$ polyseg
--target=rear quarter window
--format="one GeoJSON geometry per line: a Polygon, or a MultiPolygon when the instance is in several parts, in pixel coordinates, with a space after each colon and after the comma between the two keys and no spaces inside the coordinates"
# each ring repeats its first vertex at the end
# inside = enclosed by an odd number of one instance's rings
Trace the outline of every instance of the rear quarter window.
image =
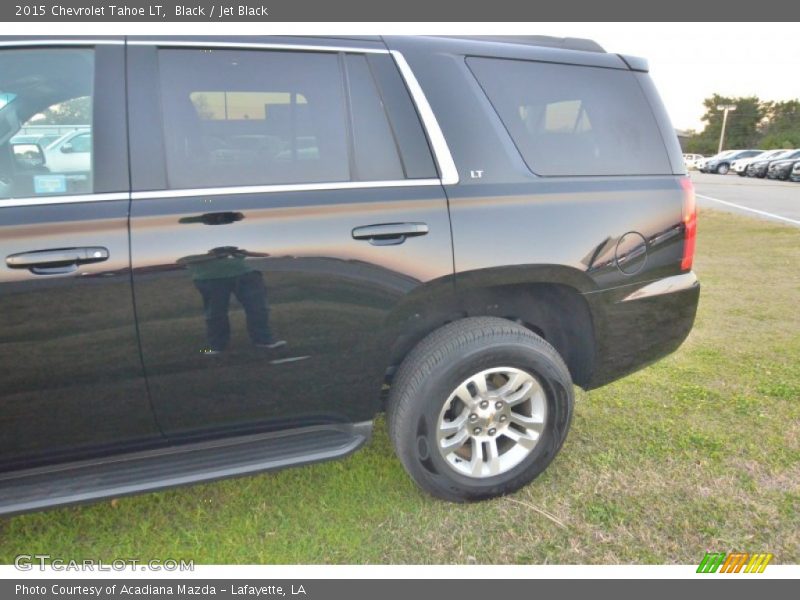
{"type": "Polygon", "coordinates": [[[670,162],[653,113],[633,73],[622,70],[496,58],[467,57],[467,64],[487,96],[530,170],[539,176],[588,176],[672,174],[670,162]]]}

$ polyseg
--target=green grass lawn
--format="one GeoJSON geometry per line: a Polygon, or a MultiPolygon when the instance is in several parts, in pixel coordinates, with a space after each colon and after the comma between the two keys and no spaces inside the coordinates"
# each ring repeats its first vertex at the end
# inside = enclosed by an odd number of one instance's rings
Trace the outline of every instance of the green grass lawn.
{"type": "Polygon", "coordinates": [[[467,506],[444,503],[425,496],[412,484],[392,452],[382,420],[370,445],[347,460],[0,520],[0,563],[11,563],[16,554],[45,553],[62,559],[175,558],[205,563],[697,563],[706,551],[773,552],[775,563],[800,563],[800,230],[719,212],[702,212],[695,269],[704,285],[695,329],[679,352],[635,375],[590,393],[578,392],[573,428],[560,455],[541,477],[511,497],[467,506]]]}

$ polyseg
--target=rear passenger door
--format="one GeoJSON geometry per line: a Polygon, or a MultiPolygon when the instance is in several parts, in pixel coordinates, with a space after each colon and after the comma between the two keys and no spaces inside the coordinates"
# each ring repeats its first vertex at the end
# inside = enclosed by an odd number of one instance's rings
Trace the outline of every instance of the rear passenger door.
{"type": "Polygon", "coordinates": [[[84,43],[77,39],[53,44],[40,40],[4,40],[0,49],[0,341],[0,470],[113,452],[161,440],[148,401],[136,337],[130,277],[127,221],[129,200],[124,84],[124,40],[84,43]],[[82,131],[95,140],[55,156],[46,149],[47,141],[82,131]]]}
{"type": "Polygon", "coordinates": [[[133,194],[131,232],[134,289],[143,357],[155,410],[164,432],[173,439],[371,419],[379,405],[379,394],[403,306],[429,283],[452,292],[452,254],[447,205],[437,168],[413,102],[391,56],[377,43],[364,49],[247,43],[158,42],[131,40],[129,54],[133,194]]]}

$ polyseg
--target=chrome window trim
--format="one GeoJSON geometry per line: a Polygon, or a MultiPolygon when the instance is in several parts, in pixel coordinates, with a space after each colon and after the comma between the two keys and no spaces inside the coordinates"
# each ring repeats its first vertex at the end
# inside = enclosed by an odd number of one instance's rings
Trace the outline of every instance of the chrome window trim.
{"type": "Polygon", "coordinates": [[[85,46],[108,45],[125,45],[124,39],[73,39],[53,38],[47,39],[4,41],[0,41],[0,48],[28,47],[45,46],[85,46]]]}
{"type": "Polygon", "coordinates": [[[330,52],[341,52],[389,54],[393,57],[403,79],[422,120],[422,124],[429,138],[443,185],[453,185],[459,183],[459,175],[444,135],[433,111],[415,75],[401,52],[394,50],[340,46],[324,46],[297,44],[282,44],[235,42],[191,41],[137,40],[128,40],[128,45],[139,45],[168,47],[254,49],[273,49],[330,52]]]}
{"type": "Polygon", "coordinates": [[[439,167],[442,185],[453,185],[459,183],[459,175],[444,135],[423,90],[409,65],[400,51],[392,50],[391,52],[421,117],[423,126],[426,131],[432,146],[434,156],[439,167]]]}
{"type": "Polygon", "coordinates": [[[35,197],[0,199],[0,208],[59,204],[82,203],[122,200],[142,200],[164,198],[173,198],[252,194],[262,194],[357,189],[375,189],[391,187],[435,186],[441,185],[440,179],[410,179],[402,180],[339,182],[302,184],[291,184],[205,188],[143,191],[130,193],[126,192],[112,193],[35,197]]]}
{"type": "Polygon", "coordinates": [[[177,40],[173,41],[165,40],[129,40],[127,44],[137,46],[156,46],[168,48],[201,48],[240,49],[294,50],[320,52],[331,52],[336,53],[341,52],[387,54],[390,52],[386,49],[380,48],[345,46],[335,46],[285,43],[230,42],[222,41],[218,42],[202,40],[192,41],[177,40]]]}
{"type": "Polygon", "coordinates": [[[120,192],[116,193],[107,193],[53,196],[31,197],[0,199],[0,208],[46,205],[97,202],[124,200],[128,200],[130,195],[128,192],[120,192]]]}
{"type": "MultiPolygon", "coordinates": [[[[400,51],[380,49],[339,46],[321,46],[286,44],[266,44],[231,42],[128,40],[130,45],[152,45],[168,47],[201,47],[277,49],[388,54],[392,56],[411,95],[431,144],[434,156],[440,172],[440,178],[372,181],[322,182],[318,183],[235,186],[97,194],[0,199],[0,208],[60,204],[110,201],[128,199],[138,200],[181,197],[316,191],[445,185],[453,185],[459,183],[459,175],[446,140],[433,111],[416,77],[400,51]]],[[[53,40],[15,42],[0,42],[0,47],[18,45],[64,45],[125,44],[123,40],[53,40]]]]}
{"type": "Polygon", "coordinates": [[[391,187],[431,186],[440,185],[439,179],[410,179],[406,180],[368,181],[293,184],[261,185],[247,186],[234,186],[207,188],[144,191],[131,193],[133,200],[140,200],[162,198],[176,198],[198,196],[208,196],[302,192],[333,190],[364,189],[373,189],[391,187]]]}

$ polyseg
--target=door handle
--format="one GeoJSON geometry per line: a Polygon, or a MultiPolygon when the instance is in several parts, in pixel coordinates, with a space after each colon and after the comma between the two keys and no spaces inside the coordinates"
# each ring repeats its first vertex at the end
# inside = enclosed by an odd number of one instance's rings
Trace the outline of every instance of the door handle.
{"type": "Polygon", "coordinates": [[[76,269],[77,265],[106,261],[109,257],[109,250],[104,247],[82,247],[78,248],[65,248],[35,251],[9,255],[6,259],[6,264],[9,268],[22,269],[28,269],[37,274],[50,274],[67,273],[76,269]]]}
{"type": "Polygon", "coordinates": [[[220,212],[216,213],[208,213],[197,216],[187,217],[180,218],[178,222],[181,224],[201,223],[207,225],[222,225],[231,224],[242,220],[246,217],[240,212],[220,212]]]}
{"type": "Polygon", "coordinates": [[[379,224],[357,227],[352,230],[352,238],[359,240],[366,240],[375,245],[394,245],[403,243],[406,238],[425,235],[430,231],[426,223],[391,223],[389,224],[379,224]]]}

